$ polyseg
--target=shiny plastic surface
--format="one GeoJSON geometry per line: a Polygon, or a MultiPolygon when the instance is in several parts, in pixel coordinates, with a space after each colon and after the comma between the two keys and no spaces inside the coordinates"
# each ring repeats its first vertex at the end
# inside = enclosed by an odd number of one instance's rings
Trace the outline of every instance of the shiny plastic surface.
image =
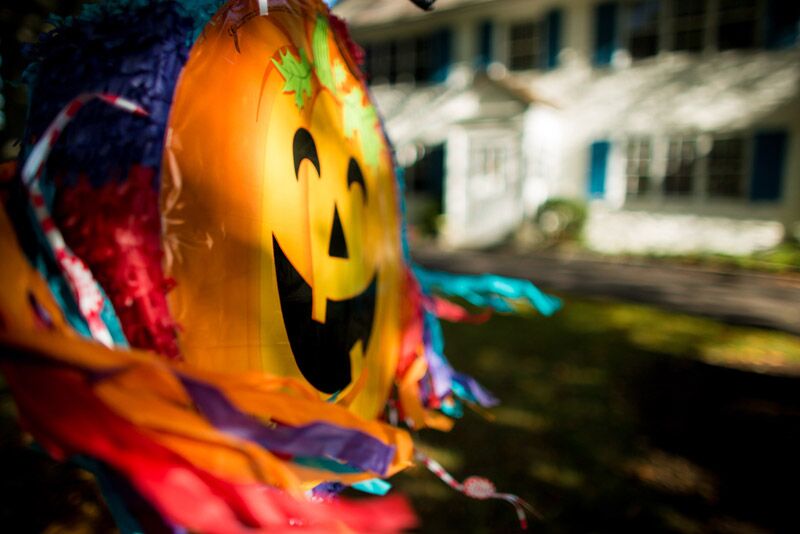
{"type": "Polygon", "coordinates": [[[210,23],[196,42],[178,84],[168,128],[163,170],[162,205],[167,274],[178,282],[170,297],[171,312],[182,327],[179,344],[187,362],[214,371],[255,370],[304,379],[324,398],[334,397],[360,415],[374,419],[383,407],[394,376],[401,339],[400,313],[403,275],[397,190],[390,154],[379,122],[345,45],[329,23],[325,7],[319,4],[291,11],[271,6],[269,16],[253,16],[244,8],[230,9],[210,23]]]}

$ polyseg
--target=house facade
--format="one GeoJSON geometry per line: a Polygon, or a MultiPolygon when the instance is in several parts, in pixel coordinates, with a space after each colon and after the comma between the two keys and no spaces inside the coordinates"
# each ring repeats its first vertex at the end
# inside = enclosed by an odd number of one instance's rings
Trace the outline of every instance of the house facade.
{"type": "Polygon", "coordinates": [[[349,21],[353,37],[367,52],[366,69],[373,93],[406,176],[410,205],[441,212],[440,238],[450,246],[487,246],[504,238],[549,198],[571,198],[588,201],[587,245],[600,251],[667,252],[713,251],[745,253],[775,245],[788,236],[800,237],[800,2],[789,0],[439,0],[435,11],[424,14],[406,2],[394,0],[343,0],[335,10],[349,21]]]}

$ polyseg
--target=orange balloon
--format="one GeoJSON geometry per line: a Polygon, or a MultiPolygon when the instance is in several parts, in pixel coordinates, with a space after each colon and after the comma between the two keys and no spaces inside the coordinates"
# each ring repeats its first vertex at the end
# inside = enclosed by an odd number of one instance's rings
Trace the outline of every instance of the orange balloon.
{"type": "Polygon", "coordinates": [[[383,408],[394,377],[401,340],[401,296],[404,286],[398,193],[392,159],[376,113],[346,46],[330,26],[324,5],[319,3],[292,11],[270,6],[269,16],[245,19],[233,9],[220,15],[197,40],[179,80],[168,126],[161,196],[168,275],[178,282],[170,297],[171,311],[183,328],[180,334],[181,351],[189,363],[211,370],[253,370],[305,380],[323,398],[345,400],[358,415],[374,419],[383,408]]]}

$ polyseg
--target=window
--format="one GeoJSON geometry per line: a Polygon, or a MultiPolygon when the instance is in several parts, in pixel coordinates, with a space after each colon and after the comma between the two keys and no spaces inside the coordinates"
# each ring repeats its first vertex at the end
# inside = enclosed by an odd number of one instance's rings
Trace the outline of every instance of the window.
{"type": "Polygon", "coordinates": [[[415,61],[416,68],[415,73],[415,79],[419,81],[436,82],[441,82],[445,80],[450,63],[450,54],[451,32],[446,28],[435,33],[416,38],[415,61]]]}
{"type": "Polygon", "coordinates": [[[437,195],[441,195],[444,175],[444,146],[440,144],[434,146],[420,147],[421,156],[413,164],[405,169],[405,178],[408,190],[417,193],[428,193],[437,195]]]}
{"type": "Polygon", "coordinates": [[[554,9],[547,14],[546,19],[546,30],[547,35],[546,48],[546,54],[544,66],[549,69],[557,67],[559,60],[559,56],[561,49],[561,43],[562,21],[564,16],[562,10],[558,9],[554,9]]]}
{"type": "Polygon", "coordinates": [[[721,50],[740,48],[749,48],[756,46],[756,35],[758,12],[756,0],[719,0],[718,47],[721,50]]]}
{"type": "Polygon", "coordinates": [[[508,64],[511,70],[550,69],[558,66],[558,58],[561,47],[561,38],[563,14],[562,10],[555,9],[550,11],[540,20],[516,24],[511,26],[509,32],[509,59],[508,64]]]}
{"type": "Polygon", "coordinates": [[[674,49],[678,51],[690,51],[694,52],[701,51],[704,47],[707,8],[705,0],[673,0],[673,17],[674,49]]]}
{"type": "Polygon", "coordinates": [[[695,138],[674,138],[669,141],[666,173],[664,177],[663,188],[665,196],[687,196],[693,194],[694,184],[695,165],[697,158],[697,144],[695,138]]]}
{"type": "Polygon", "coordinates": [[[720,51],[761,47],[777,49],[795,46],[800,42],[800,0],[621,0],[621,2],[603,2],[595,4],[594,17],[595,48],[593,61],[596,66],[610,65],[617,46],[617,19],[619,18],[621,40],[633,60],[654,56],[668,43],[674,51],[701,52],[714,40],[714,48],[720,51]],[[617,6],[621,6],[622,17],[617,16],[617,6]]]}
{"type": "Polygon", "coordinates": [[[753,158],[752,173],[750,181],[750,200],[755,201],[775,201],[780,199],[782,195],[786,160],[789,143],[789,134],[786,130],[756,131],[753,144],[753,158]]]}
{"type": "Polygon", "coordinates": [[[790,47],[796,44],[800,35],[800,2],[794,2],[783,0],[767,0],[765,12],[765,43],[768,48],[773,49],[777,49],[790,47]]]}
{"type": "Polygon", "coordinates": [[[644,196],[649,192],[651,184],[651,171],[652,151],[650,139],[647,138],[629,139],[627,146],[626,179],[626,185],[627,195],[631,197],[644,196]]]}
{"type": "Polygon", "coordinates": [[[389,80],[393,82],[405,82],[414,81],[415,77],[415,69],[416,57],[415,42],[412,38],[392,43],[394,48],[395,64],[395,70],[389,80]]]}
{"type": "Polygon", "coordinates": [[[511,70],[525,70],[537,68],[541,64],[542,58],[542,52],[541,48],[542,38],[541,34],[542,30],[542,24],[538,22],[529,22],[515,25],[510,28],[509,66],[511,70]]]}
{"type": "Polygon", "coordinates": [[[494,36],[494,24],[490,21],[483,21],[478,28],[478,33],[479,37],[478,42],[478,55],[476,59],[476,64],[478,67],[485,68],[492,62],[494,54],[493,46],[494,36]]]}
{"type": "Polygon", "coordinates": [[[444,29],[435,33],[414,38],[373,43],[365,45],[366,59],[365,63],[367,78],[370,83],[387,83],[419,81],[426,82],[437,82],[445,80],[450,61],[450,32],[444,29]]]}
{"type": "Polygon", "coordinates": [[[638,0],[628,6],[628,51],[633,59],[638,59],[656,55],[659,48],[659,22],[661,5],[659,0],[638,0]]]}
{"type": "Polygon", "coordinates": [[[617,2],[607,2],[596,4],[594,8],[594,54],[593,61],[596,66],[607,66],[611,64],[613,57],[618,45],[618,26],[617,21],[618,17],[617,2]]]}
{"type": "Polygon", "coordinates": [[[369,81],[389,81],[393,68],[394,60],[392,52],[393,48],[391,43],[378,43],[369,45],[365,48],[366,56],[366,68],[369,81]]]}
{"type": "Polygon", "coordinates": [[[475,192],[477,197],[492,195],[504,192],[507,188],[509,171],[508,160],[510,156],[507,139],[499,140],[488,138],[480,138],[471,140],[469,166],[469,172],[471,183],[471,189],[475,192]]]}
{"type": "Polygon", "coordinates": [[[745,140],[741,137],[731,137],[733,138],[715,139],[709,154],[708,169],[708,197],[738,198],[744,196],[745,174],[744,170],[745,158],[745,140]]]}
{"type": "MultiPolygon", "coordinates": [[[[728,134],[678,135],[667,138],[655,137],[630,137],[621,147],[626,153],[625,175],[627,197],[629,201],[639,198],[657,198],[712,202],[749,200],[755,202],[780,200],[783,195],[786,157],[790,139],[787,130],[759,130],[750,135],[732,133],[728,134]]],[[[596,181],[601,185],[605,166],[605,157],[595,157],[595,151],[601,143],[596,143],[592,146],[593,184],[595,174],[601,177],[596,181]]],[[[590,188],[590,193],[603,190],[602,186],[590,188]]]]}

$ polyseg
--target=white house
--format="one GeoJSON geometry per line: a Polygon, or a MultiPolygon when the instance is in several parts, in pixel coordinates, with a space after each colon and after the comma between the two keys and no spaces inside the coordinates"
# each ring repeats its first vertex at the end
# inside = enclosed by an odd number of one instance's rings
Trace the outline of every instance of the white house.
{"type": "Polygon", "coordinates": [[[406,168],[409,193],[440,200],[444,223],[440,238],[451,246],[483,246],[502,239],[549,197],[588,199],[591,210],[585,236],[589,246],[604,251],[678,251],[709,250],[743,253],[775,245],[789,233],[800,236],[800,3],[795,0],[438,0],[435,11],[426,13],[401,0],[343,0],[334,11],[349,21],[354,39],[367,51],[366,69],[400,165],[406,168]]]}

